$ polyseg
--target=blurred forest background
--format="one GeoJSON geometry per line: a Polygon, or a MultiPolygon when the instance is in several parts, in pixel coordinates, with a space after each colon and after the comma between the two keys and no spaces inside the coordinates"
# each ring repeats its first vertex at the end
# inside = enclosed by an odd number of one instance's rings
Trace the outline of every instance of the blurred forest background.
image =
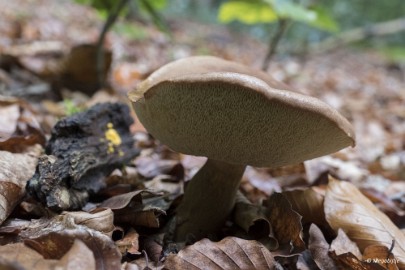
{"type": "MultiPolygon", "coordinates": [[[[280,199],[278,191],[284,196],[278,224],[294,228],[276,241],[288,245],[294,238],[304,249],[292,255],[281,245],[270,245],[275,239],[272,234],[263,240],[242,230],[236,222],[226,225],[227,235],[259,240],[272,252],[271,257],[287,269],[336,269],[327,266],[345,265],[345,269],[405,269],[405,241],[398,241],[404,237],[405,213],[405,0],[370,1],[366,0],[227,0],[0,0],[0,196],[0,266],[22,264],[25,269],[52,269],[56,265],[66,266],[70,254],[77,259],[81,253],[94,255],[95,263],[89,267],[90,260],[81,258],[77,269],[98,269],[104,264],[106,269],[116,269],[122,262],[122,269],[144,269],[153,260],[159,268],[169,252],[162,244],[162,235],[183,190],[183,185],[204,163],[205,159],[175,153],[149,136],[132,111],[129,118],[135,120],[126,136],[135,140],[136,147],[127,152],[136,152],[125,168],[117,167],[112,174],[104,175],[105,186],[98,191],[80,211],[57,211],[26,194],[26,184],[36,170],[38,161],[42,160],[53,128],[58,121],[85,111],[97,103],[118,102],[129,105],[126,94],[159,67],[171,61],[193,55],[212,55],[264,70],[277,79],[290,85],[299,92],[317,97],[336,109],[352,123],[356,134],[356,147],[299,164],[278,169],[248,167],[243,177],[240,190],[248,200],[248,206],[263,207],[263,201],[280,199]],[[378,255],[382,258],[398,258],[398,266],[370,265],[365,261],[378,255]],[[365,249],[373,244],[385,248],[382,253],[367,253],[365,249]],[[126,196],[118,210],[113,199],[120,195],[126,196]],[[86,218],[74,217],[76,224],[66,222],[66,216],[79,214],[86,218]],[[25,261],[15,256],[17,248],[28,255],[25,261]],[[348,237],[354,242],[348,254],[346,241],[339,237],[348,237]],[[76,238],[82,240],[92,251],[75,242],[76,249],[71,248],[76,238]],[[136,217],[130,220],[121,218],[120,211],[136,217]],[[332,240],[342,244],[331,253],[332,240]],[[22,244],[23,240],[32,245],[39,255],[22,244]],[[349,236],[337,236],[341,227],[349,236]],[[46,240],[60,248],[50,250],[46,240]],[[322,229],[318,233],[311,229],[315,224],[322,229]],[[328,181],[328,175],[343,181],[328,181]],[[79,220],[96,220],[92,225],[79,220]],[[147,188],[162,193],[148,193],[147,188]],[[336,214],[342,209],[347,212],[343,215],[336,214]]],[[[54,186],[71,187],[70,180],[49,177],[54,186]]],[[[116,132],[110,124],[96,136],[112,135],[116,132]]],[[[209,250],[214,250],[212,242],[198,242],[209,250]]],[[[182,258],[199,261],[197,257],[184,252],[182,258]]],[[[224,242],[225,250],[236,245],[224,242]]],[[[265,222],[270,230],[271,225],[266,216],[265,222]]]]}
{"type": "MultiPolygon", "coordinates": [[[[395,0],[373,3],[366,1],[316,1],[268,0],[216,1],[212,0],[202,1],[182,0],[166,1],[162,0],[144,1],[122,1],[127,3],[121,14],[129,20],[142,21],[152,21],[163,30],[170,31],[170,22],[177,21],[191,21],[216,27],[223,25],[228,29],[234,32],[243,32],[266,43],[277,30],[277,24],[281,20],[288,20],[290,24],[280,44],[283,48],[282,53],[306,53],[305,49],[326,39],[354,29],[362,28],[363,32],[357,32],[358,36],[349,41],[359,41],[353,44],[359,48],[374,48],[391,55],[397,54],[399,58],[403,56],[404,33],[402,33],[405,8],[401,0],[395,0]],[[380,24],[397,19],[396,23],[389,25],[380,24]],[[383,29],[378,30],[372,29],[379,24],[383,29]]],[[[83,0],[77,0],[77,2],[93,6],[98,10],[101,17],[106,19],[109,13],[121,1],[83,0]]],[[[136,28],[118,24],[115,29],[137,38],[141,38],[146,34],[142,31],[142,27],[136,28]]]]}

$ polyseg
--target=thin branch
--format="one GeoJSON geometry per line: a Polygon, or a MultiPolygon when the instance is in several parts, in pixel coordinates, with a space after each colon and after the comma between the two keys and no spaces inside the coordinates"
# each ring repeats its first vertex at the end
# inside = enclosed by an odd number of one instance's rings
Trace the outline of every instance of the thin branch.
{"type": "Polygon", "coordinates": [[[268,68],[271,60],[274,55],[275,55],[278,44],[285,32],[287,28],[289,20],[285,19],[279,19],[277,28],[276,32],[269,42],[268,51],[262,65],[262,70],[266,71],[268,68]]]}
{"type": "Polygon", "coordinates": [[[105,63],[103,46],[106,34],[110,29],[117,19],[122,10],[127,4],[129,0],[120,0],[117,5],[116,5],[114,10],[112,10],[107,19],[99,36],[97,44],[97,60],[96,65],[98,77],[98,82],[100,87],[103,87],[105,82],[104,73],[104,67],[105,63]]]}
{"type": "Polygon", "coordinates": [[[337,48],[344,45],[359,41],[376,36],[379,36],[397,33],[398,32],[405,31],[405,17],[403,17],[392,20],[356,28],[346,31],[334,36],[328,38],[321,42],[316,44],[311,47],[310,52],[317,53],[323,52],[337,48]]]}

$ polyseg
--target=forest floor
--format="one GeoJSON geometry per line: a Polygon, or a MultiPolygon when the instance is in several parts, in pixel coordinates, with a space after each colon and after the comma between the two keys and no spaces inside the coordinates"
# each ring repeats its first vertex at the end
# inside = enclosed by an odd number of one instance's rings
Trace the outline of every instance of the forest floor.
{"type": "MultiPolygon", "coordinates": [[[[101,102],[121,102],[130,106],[126,94],[156,69],[173,60],[193,55],[212,55],[259,68],[266,52],[266,44],[223,26],[204,25],[192,21],[169,20],[172,38],[147,23],[133,22],[130,31],[127,24],[120,23],[108,34],[105,44],[112,54],[108,77],[109,87],[93,88],[97,81],[93,68],[86,66],[86,59],[92,59],[95,51],[79,45],[96,43],[103,22],[91,8],[65,1],[12,1],[0,0],[0,146],[0,266],[9,269],[54,269],[58,266],[71,269],[135,269],[157,268],[180,269],[191,264],[200,269],[230,266],[231,260],[242,269],[283,267],[289,269],[405,269],[405,64],[394,61],[372,50],[347,48],[301,57],[276,57],[268,71],[273,77],[286,83],[299,92],[317,97],[341,112],[353,125],[356,136],[356,146],[296,165],[275,169],[247,167],[240,189],[250,202],[249,223],[244,225],[231,218],[215,243],[205,239],[185,248],[179,245],[163,243],[165,225],[173,215],[185,182],[204,164],[206,158],[187,156],[175,153],[149,136],[134,114],[130,113],[135,122],[127,130],[139,151],[129,158],[126,168],[117,167],[97,184],[97,191],[80,211],[61,211],[40,203],[26,192],[26,183],[34,175],[38,162],[48,162],[44,157],[45,145],[49,151],[52,129],[58,121],[79,111],[84,111],[101,102]],[[72,56],[71,49],[81,47],[79,56],[72,56]],[[263,256],[255,256],[259,250],[263,256]]],[[[50,190],[54,184],[69,188],[73,183],[61,183],[51,180],[50,190]]],[[[100,166],[111,167],[108,161],[100,160],[100,166]]]]}

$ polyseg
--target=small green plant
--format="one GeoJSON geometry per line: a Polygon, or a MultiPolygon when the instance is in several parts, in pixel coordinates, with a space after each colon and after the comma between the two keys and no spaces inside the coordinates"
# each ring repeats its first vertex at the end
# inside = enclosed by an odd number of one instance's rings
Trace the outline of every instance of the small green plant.
{"type": "Polygon", "coordinates": [[[148,37],[147,31],[143,29],[143,28],[133,24],[124,21],[122,22],[117,22],[113,27],[114,31],[119,34],[124,36],[132,40],[143,40],[148,37]]]}
{"type": "MultiPolygon", "coordinates": [[[[89,5],[97,9],[101,15],[106,16],[105,22],[102,30],[101,30],[97,44],[97,69],[99,86],[102,87],[105,85],[105,79],[103,75],[104,59],[103,48],[104,41],[107,33],[115,23],[119,17],[128,14],[130,0],[75,0],[77,3],[89,5]]],[[[167,4],[166,0],[132,0],[140,10],[147,13],[151,17],[153,22],[158,28],[167,33],[170,34],[169,29],[159,14],[158,10],[163,9],[167,4]]]]}
{"type": "Polygon", "coordinates": [[[77,106],[73,101],[74,100],[68,99],[64,99],[63,101],[63,105],[66,117],[67,116],[71,116],[82,111],[83,111],[83,109],[77,106]]]}
{"type": "Polygon", "coordinates": [[[258,24],[279,23],[276,32],[270,40],[268,52],[264,60],[262,69],[266,70],[272,57],[276,53],[276,48],[282,36],[286,30],[289,22],[300,22],[319,29],[331,32],[335,32],[339,30],[339,27],[337,23],[326,10],[320,6],[306,7],[289,0],[231,0],[222,4],[219,9],[218,19],[222,23],[229,23],[236,20],[249,25],[258,24]]]}

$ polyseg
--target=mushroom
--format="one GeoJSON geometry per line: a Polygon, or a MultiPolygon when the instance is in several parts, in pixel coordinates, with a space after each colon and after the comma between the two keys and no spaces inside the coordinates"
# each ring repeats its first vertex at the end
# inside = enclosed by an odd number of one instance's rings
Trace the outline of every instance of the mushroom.
{"type": "Polygon", "coordinates": [[[334,109],[318,99],[291,91],[283,84],[274,80],[266,73],[232,62],[209,56],[196,56],[175,61],[164,66],[153,73],[134,90],[128,94],[138,117],[149,133],[173,150],[185,154],[208,157],[207,161],[187,185],[182,201],[177,210],[175,237],[175,241],[184,241],[191,234],[196,240],[216,232],[225,222],[233,207],[241,178],[247,165],[272,168],[297,163],[334,152],[351,145],[355,145],[354,134],[350,123],[334,109]]]}

